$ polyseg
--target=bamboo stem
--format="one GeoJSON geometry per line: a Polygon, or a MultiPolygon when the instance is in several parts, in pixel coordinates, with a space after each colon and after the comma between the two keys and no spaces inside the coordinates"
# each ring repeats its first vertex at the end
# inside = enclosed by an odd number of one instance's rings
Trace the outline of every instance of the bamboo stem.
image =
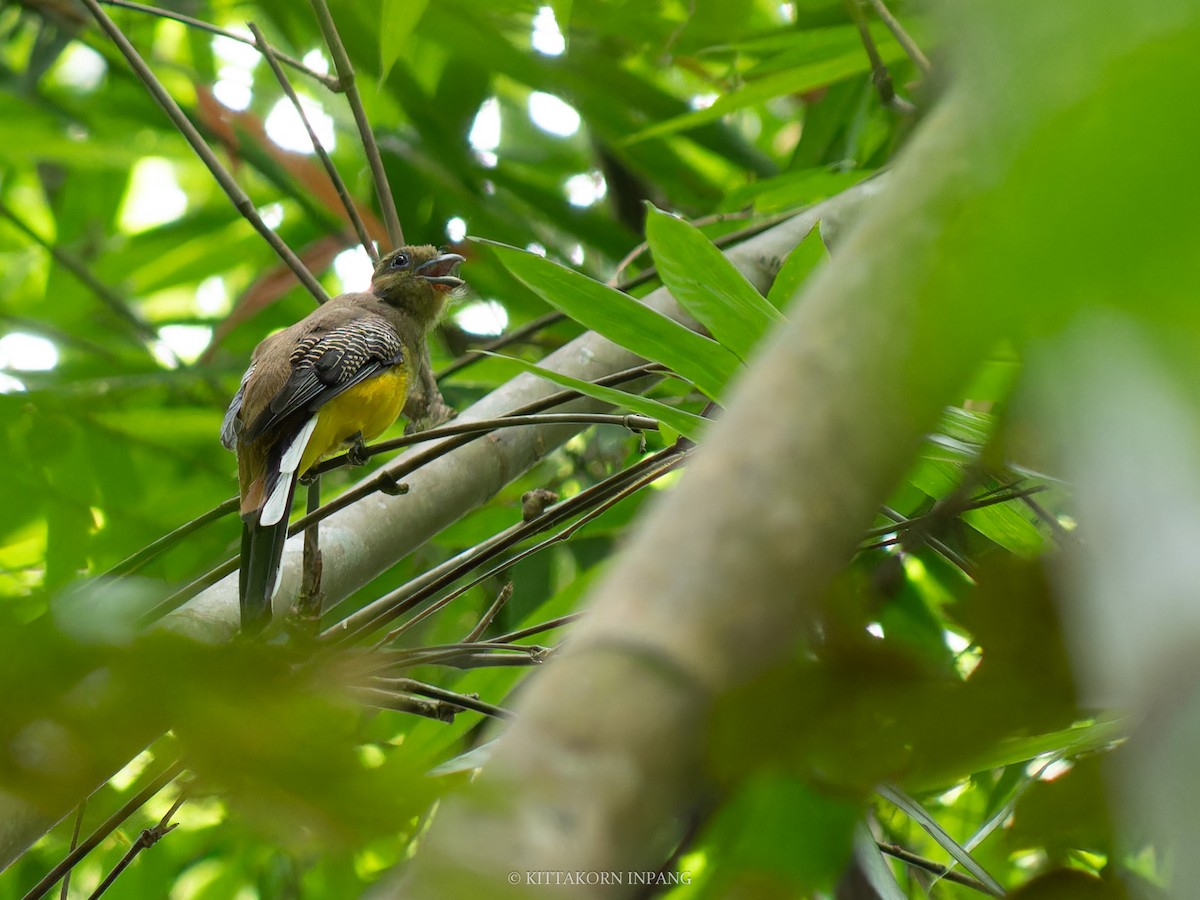
{"type": "Polygon", "coordinates": [[[373,264],[377,264],[379,256],[344,182],[315,132],[296,93],[279,64],[278,56],[266,41],[261,31],[255,23],[246,23],[256,39],[256,47],[262,52],[278,82],[296,110],[308,134],[316,153],[332,183],[363,247],[373,264]]]}
{"type": "Polygon", "coordinates": [[[354,70],[331,15],[325,0],[311,0],[319,24],[332,56],[341,87],[345,93],[357,124],[374,181],[378,199],[392,249],[404,245],[404,237],[393,197],[375,138],[361,101],[355,82],[354,70]]]}
{"type": "Polygon", "coordinates": [[[247,219],[296,275],[301,283],[320,304],[330,299],[321,285],[304,264],[278,235],[263,222],[250,198],[225,168],[183,111],[158,80],[144,60],[119,28],[104,11],[97,0],[82,0],[100,26],[126,58],[134,72],[203,162],[242,216],[247,219]]]}

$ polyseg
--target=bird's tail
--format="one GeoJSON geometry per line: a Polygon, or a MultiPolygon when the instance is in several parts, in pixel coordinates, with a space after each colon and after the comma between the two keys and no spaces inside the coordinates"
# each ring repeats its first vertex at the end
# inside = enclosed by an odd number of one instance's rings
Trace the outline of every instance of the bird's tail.
{"type": "Polygon", "coordinates": [[[289,440],[277,442],[268,455],[261,496],[266,497],[261,507],[244,511],[239,582],[239,594],[242,632],[246,634],[259,633],[270,623],[272,616],[272,601],[279,587],[281,562],[288,531],[288,516],[294,497],[300,460],[317,421],[313,416],[289,440]]]}
{"type": "MultiPolygon", "coordinates": [[[[270,525],[262,525],[256,521],[259,516],[255,515],[243,521],[239,583],[240,612],[242,632],[249,635],[259,633],[270,623],[272,616],[272,600],[278,588],[282,555],[288,532],[287,518],[270,525]]],[[[290,494],[294,493],[295,481],[293,477],[290,494]]]]}

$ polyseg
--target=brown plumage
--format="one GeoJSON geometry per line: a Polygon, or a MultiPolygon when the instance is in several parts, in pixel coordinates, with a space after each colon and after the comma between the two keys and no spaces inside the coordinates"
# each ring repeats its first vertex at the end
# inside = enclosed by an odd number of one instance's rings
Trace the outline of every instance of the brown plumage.
{"type": "Polygon", "coordinates": [[[221,441],[237,453],[243,524],[243,542],[239,590],[243,631],[258,631],[269,622],[296,478],[322,457],[347,443],[360,443],[375,437],[397,420],[415,382],[425,391],[433,380],[426,363],[425,336],[442,311],[448,293],[463,283],[453,273],[463,257],[439,253],[433,246],[403,247],[385,256],[376,267],[369,292],[338,295],[299,322],[261,342],[226,414],[221,441]]]}

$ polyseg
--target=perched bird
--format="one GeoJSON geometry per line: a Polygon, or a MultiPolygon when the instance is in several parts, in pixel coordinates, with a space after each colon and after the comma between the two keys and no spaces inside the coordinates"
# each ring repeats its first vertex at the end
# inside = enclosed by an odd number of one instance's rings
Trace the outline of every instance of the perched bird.
{"type": "Polygon", "coordinates": [[[463,257],[427,246],[407,246],[387,254],[376,264],[369,292],[338,295],[290,327],[260,342],[225,415],[220,438],[225,447],[237,453],[243,526],[239,588],[242,631],[254,634],[269,623],[297,478],[321,458],[347,444],[356,449],[394,424],[413,393],[424,393],[433,385],[425,342],[426,334],[439,318],[449,293],[464,283],[454,274],[463,257]]]}

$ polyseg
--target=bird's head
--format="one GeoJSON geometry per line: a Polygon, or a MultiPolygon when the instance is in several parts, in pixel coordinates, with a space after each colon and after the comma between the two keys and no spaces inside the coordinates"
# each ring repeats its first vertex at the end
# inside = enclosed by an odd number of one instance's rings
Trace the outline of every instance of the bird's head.
{"type": "Polygon", "coordinates": [[[388,304],[411,314],[427,327],[432,326],[439,316],[450,293],[465,283],[453,273],[465,259],[458,254],[442,253],[432,245],[401,247],[383,256],[375,267],[371,283],[371,292],[388,304]]]}

